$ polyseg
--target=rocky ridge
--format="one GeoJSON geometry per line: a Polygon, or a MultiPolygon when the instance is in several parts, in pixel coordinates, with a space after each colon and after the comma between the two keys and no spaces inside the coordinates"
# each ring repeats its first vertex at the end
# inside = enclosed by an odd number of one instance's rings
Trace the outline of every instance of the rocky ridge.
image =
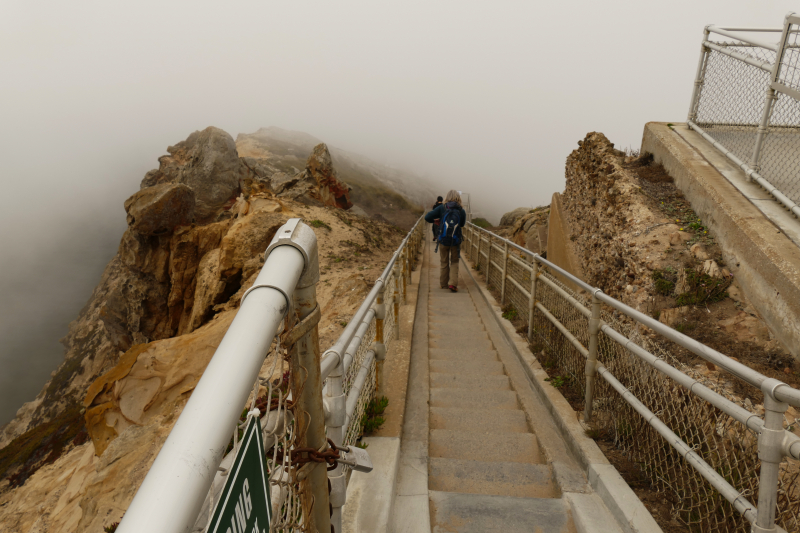
{"type": "Polygon", "coordinates": [[[96,531],[112,515],[121,514],[236,312],[242,294],[252,284],[263,262],[262,254],[278,227],[292,216],[312,220],[319,238],[323,277],[317,293],[324,312],[319,332],[322,342],[331,342],[340,332],[339,316],[348,317],[380,271],[404,232],[395,227],[346,212],[351,203],[347,186],[339,179],[325,144],[315,146],[304,170],[289,176],[272,167],[269,159],[239,157],[231,136],[216,128],[207,128],[168,150],[157,169],[146,174],[141,190],[125,202],[129,222],[118,251],[65,340],[67,357],[35,401],[25,405],[0,436],[0,521],[12,531],[27,531],[38,522],[60,530],[96,531]],[[129,477],[133,482],[117,488],[111,480],[129,477]],[[85,422],[86,430],[68,433],[85,422]]]}
{"type": "MultiPolygon", "coordinates": [[[[425,179],[413,172],[380,164],[355,153],[331,147],[330,154],[339,174],[339,178],[351,187],[350,196],[356,213],[371,216],[380,215],[398,226],[409,229],[422,212],[422,206],[429,206],[439,193],[425,179]]],[[[308,134],[269,127],[250,134],[238,134],[236,141],[237,149],[246,162],[251,156],[265,161],[286,178],[298,172],[315,146],[321,142],[308,134]]]]}

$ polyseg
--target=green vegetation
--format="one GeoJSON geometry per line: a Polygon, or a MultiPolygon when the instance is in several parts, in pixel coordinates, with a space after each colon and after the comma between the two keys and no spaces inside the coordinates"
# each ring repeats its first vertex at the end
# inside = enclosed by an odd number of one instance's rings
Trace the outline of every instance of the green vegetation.
{"type": "Polygon", "coordinates": [[[686,279],[687,291],[675,297],[677,306],[696,305],[720,301],[728,296],[727,289],[732,282],[732,277],[722,278],[715,278],[693,269],[686,269],[686,279]]]}
{"type": "Polygon", "coordinates": [[[309,222],[309,225],[316,228],[324,228],[328,230],[332,230],[331,226],[324,222],[316,219],[309,222]]]}
{"type": "Polygon", "coordinates": [[[388,398],[385,396],[370,400],[363,415],[361,420],[362,434],[366,435],[370,434],[379,429],[385,420],[382,416],[389,402],[388,398]]]}
{"type": "Polygon", "coordinates": [[[516,310],[513,306],[509,305],[503,310],[502,317],[510,321],[512,321],[518,317],[518,314],[516,310]]]}
{"type": "Polygon", "coordinates": [[[551,378],[545,378],[545,381],[549,381],[551,385],[556,388],[560,388],[568,384],[572,379],[568,376],[558,376],[551,378]]]}
{"type": "Polygon", "coordinates": [[[115,533],[119,525],[119,522],[115,522],[110,525],[103,528],[104,532],[109,533],[115,533]]]}
{"type": "Polygon", "coordinates": [[[478,217],[479,218],[474,218],[472,219],[472,223],[481,228],[487,229],[492,227],[492,226],[486,219],[478,217]]]}
{"type": "Polygon", "coordinates": [[[652,277],[655,287],[657,293],[666,296],[668,296],[672,294],[675,288],[675,284],[678,279],[673,270],[672,272],[665,270],[656,270],[652,272],[652,277]]]}

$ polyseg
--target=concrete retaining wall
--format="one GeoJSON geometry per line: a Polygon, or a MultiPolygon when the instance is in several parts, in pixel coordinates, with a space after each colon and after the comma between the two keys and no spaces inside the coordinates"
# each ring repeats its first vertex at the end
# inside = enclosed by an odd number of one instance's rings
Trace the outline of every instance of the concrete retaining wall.
{"type": "MultiPolygon", "coordinates": [[[[585,279],[583,269],[570,239],[571,229],[563,205],[560,193],[554,193],[551,202],[551,207],[548,224],[547,251],[547,259],[551,262],[564,269],[581,279],[585,279]]],[[[574,290],[580,289],[571,282],[559,276],[560,280],[574,290]]]]}
{"type": "MultiPolygon", "coordinates": [[[[641,150],[653,153],[656,162],[661,163],[690,203],[694,211],[712,231],[723,250],[723,257],[748,298],[762,316],[775,336],[796,358],[800,358],[800,248],[757,208],[752,201],[726,178],[743,179],[743,173],[731,164],[708,143],[684,125],[668,126],[664,123],[649,123],[645,126],[641,150]]],[[[787,223],[794,224],[794,219],[787,219],[787,223]]]]}

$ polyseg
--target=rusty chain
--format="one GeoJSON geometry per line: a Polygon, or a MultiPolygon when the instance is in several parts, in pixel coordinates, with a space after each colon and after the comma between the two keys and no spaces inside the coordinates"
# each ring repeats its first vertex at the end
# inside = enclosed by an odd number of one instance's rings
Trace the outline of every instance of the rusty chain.
{"type": "MultiPolygon", "coordinates": [[[[338,460],[341,456],[337,448],[331,439],[327,439],[327,449],[319,450],[309,447],[296,448],[290,451],[290,466],[298,469],[308,463],[325,463],[328,465],[327,470],[334,470],[338,465],[338,460]]],[[[284,450],[278,449],[276,455],[277,459],[282,461],[284,457],[284,450]]],[[[269,450],[268,455],[272,454],[274,450],[269,450]]]]}

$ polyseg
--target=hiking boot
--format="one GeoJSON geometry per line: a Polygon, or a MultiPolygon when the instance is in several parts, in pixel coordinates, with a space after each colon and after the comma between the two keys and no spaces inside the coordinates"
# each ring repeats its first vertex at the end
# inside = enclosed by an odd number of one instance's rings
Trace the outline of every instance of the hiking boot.
{"type": "Polygon", "coordinates": [[[451,284],[448,288],[453,292],[458,292],[458,290],[456,286],[452,285],[451,284]]]}

